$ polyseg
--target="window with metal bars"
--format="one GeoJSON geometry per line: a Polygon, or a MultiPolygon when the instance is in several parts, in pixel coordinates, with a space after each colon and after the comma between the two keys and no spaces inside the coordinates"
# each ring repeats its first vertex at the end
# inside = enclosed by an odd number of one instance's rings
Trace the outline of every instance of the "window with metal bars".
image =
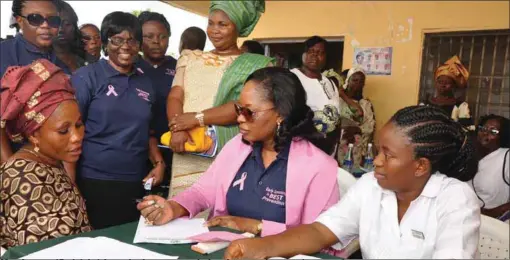
{"type": "Polygon", "coordinates": [[[420,100],[425,100],[435,93],[435,84],[434,73],[436,68],[453,56],[457,55],[465,67],[469,70],[470,74],[466,90],[458,91],[457,97],[462,97],[469,104],[471,115],[476,123],[481,116],[488,114],[496,114],[510,118],[510,30],[486,30],[484,31],[471,31],[425,34],[420,83],[420,100]]]}

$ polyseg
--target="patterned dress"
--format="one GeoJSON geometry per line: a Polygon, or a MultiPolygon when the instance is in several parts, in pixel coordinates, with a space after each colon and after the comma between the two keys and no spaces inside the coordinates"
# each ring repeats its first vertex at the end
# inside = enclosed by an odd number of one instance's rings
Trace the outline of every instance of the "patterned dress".
{"type": "Polygon", "coordinates": [[[76,186],[72,184],[64,169],[50,166],[30,160],[18,158],[12,158],[0,166],[0,246],[7,248],[89,231],[91,230],[84,202],[76,186]]]}
{"type": "MultiPolygon", "coordinates": [[[[213,107],[213,103],[219,88],[220,83],[225,72],[232,63],[238,56],[221,56],[208,52],[184,50],[177,63],[175,76],[173,86],[181,86],[184,90],[183,112],[199,112],[213,107]]],[[[190,154],[181,154],[173,153],[171,191],[168,197],[172,197],[178,193],[189,187],[198,180],[202,173],[206,171],[214,159],[190,154]]]]}
{"type": "Polygon", "coordinates": [[[353,154],[354,168],[359,168],[366,153],[368,148],[368,143],[373,143],[373,136],[375,128],[375,117],[372,103],[366,99],[362,99],[358,102],[363,111],[363,117],[356,117],[352,109],[345,101],[341,100],[340,105],[341,126],[343,130],[343,132],[337,155],[337,160],[342,167],[344,158],[348,150],[348,144],[353,142],[353,154]]]}

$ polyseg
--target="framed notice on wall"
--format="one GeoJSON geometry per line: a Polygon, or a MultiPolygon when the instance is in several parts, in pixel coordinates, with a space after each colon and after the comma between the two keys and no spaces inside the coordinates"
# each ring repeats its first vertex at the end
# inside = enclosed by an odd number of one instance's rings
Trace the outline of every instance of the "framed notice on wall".
{"type": "Polygon", "coordinates": [[[355,48],[354,51],[353,62],[353,66],[361,66],[365,70],[366,74],[371,75],[391,75],[392,51],[392,47],[380,47],[376,48],[355,48]]]}

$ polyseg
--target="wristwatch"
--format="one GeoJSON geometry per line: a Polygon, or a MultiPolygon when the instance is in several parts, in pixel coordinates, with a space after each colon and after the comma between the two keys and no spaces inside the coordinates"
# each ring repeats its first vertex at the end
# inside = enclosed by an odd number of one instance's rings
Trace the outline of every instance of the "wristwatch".
{"type": "Polygon", "coordinates": [[[204,125],[204,113],[202,112],[200,112],[196,114],[195,117],[198,121],[200,126],[203,127],[204,125]]]}

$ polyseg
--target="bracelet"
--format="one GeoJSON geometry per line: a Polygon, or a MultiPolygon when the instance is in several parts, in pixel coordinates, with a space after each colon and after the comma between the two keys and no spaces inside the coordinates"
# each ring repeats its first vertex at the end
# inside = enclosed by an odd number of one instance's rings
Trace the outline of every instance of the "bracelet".
{"type": "Polygon", "coordinates": [[[156,161],[153,163],[153,167],[155,167],[160,164],[163,164],[165,162],[163,161],[156,161]]]}

